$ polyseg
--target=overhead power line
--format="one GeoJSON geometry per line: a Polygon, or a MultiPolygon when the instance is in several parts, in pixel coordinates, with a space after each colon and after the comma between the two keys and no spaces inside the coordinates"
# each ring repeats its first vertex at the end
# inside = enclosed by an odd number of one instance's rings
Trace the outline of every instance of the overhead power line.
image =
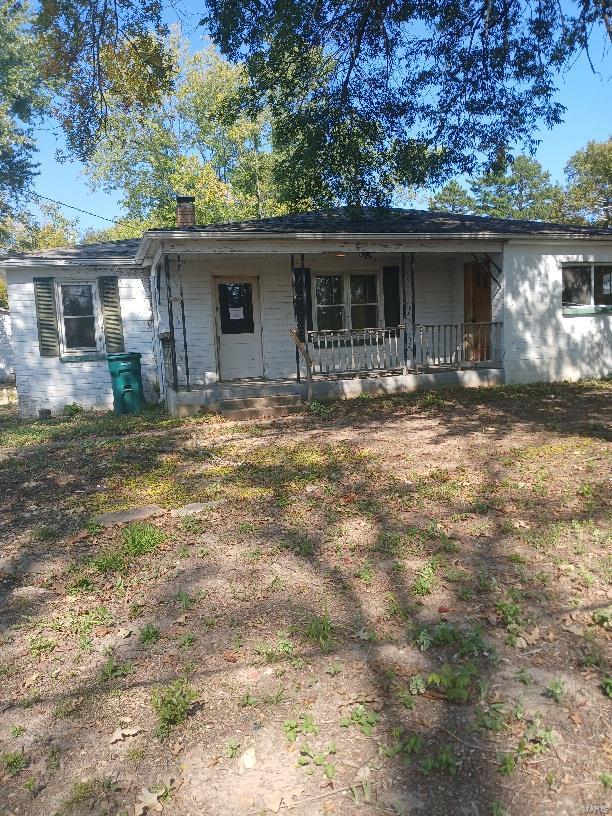
{"type": "Polygon", "coordinates": [[[81,213],[89,215],[114,224],[117,224],[118,222],[114,220],[86,210],[80,208],[48,197],[38,193],[33,193],[32,195],[37,198],[52,202],[64,207],[77,211],[81,213]]]}

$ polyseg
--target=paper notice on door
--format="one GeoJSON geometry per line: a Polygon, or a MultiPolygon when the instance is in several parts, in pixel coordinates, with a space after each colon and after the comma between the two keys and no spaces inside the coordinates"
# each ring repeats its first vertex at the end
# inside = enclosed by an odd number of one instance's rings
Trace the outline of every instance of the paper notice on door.
{"type": "Polygon", "coordinates": [[[230,320],[244,320],[244,307],[228,307],[229,317],[230,320]]]}

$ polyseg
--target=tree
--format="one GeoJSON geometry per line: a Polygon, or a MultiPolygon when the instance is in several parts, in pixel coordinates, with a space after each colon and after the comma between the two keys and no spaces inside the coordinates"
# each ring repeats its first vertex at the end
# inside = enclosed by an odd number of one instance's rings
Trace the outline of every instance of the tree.
{"type": "Polygon", "coordinates": [[[565,168],[568,184],[568,205],[574,218],[608,228],[612,227],[612,138],[602,142],[589,141],[585,148],[576,152],[570,159],[565,168]]]}
{"type": "MultiPolygon", "coordinates": [[[[562,120],[563,108],[555,99],[555,78],[592,40],[612,35],[608,3],[601,0],[567,0],[560,14],[558,0],[526,0],[522,3],[497,0],[435,0],[411,3],[391,0],[207,0],[205,21],[223,54],[234,62],[246,59],[248,82],[244,86],[244,105],[254,112],[268,106],[276,123],[272,136],[279,159],[274,170],[285,200],[293,204],[303,198],[325,204],[339,200],[357,204],[387,202],[398,185],[438,183],[457,173],[475,173],[496,165],[512,144],[534,144],[536,127],[553,126],[562,120]]],[[[89,155],[103,131],[109,99],[113,94],[113,55],[121,54],[136,81],[120,87],[124,109],[141,111],[159,88],[172,81],[164,35],[161,0],[115,0],[109,5],[107,0],[42,0],[40,30],[45,34],[47,75],[61,78],[67,113],[63,120],[73,152],[80,156],[89,155]]]]}
{"type": "Polygon", "coordinates": [[[430,210],[448,212],[460,214],[471,214],[475,212],[476,206],[476,201],[462,185],[455,180],[451,180],[446,184],[434,195],[429,198],[428,205],[430,210]]]}
{"type": "Polygon", "coordinates": [[[475,209],[476,214],[505,218],[514,218],[544,221],[563,221],[565,216],[564,203],[564,192],[560,185],[551,183],[550,174],[544,170],[539,162],[527,156],[518,156],[506,173],[490,173],[476,179],[472,184],[472,194],[476,202],[475,209]]]}
{"type": "Polygon", "coordinates": [[[175,194],[194,195],[196,199],[196,216],[198,223],[212,223],[248,217],[258,217],[277,214],[283,211],[275,197],[272,175],[276,157],[270,148],[270,121],[265,109],[254,116],[247,116],[234,106],[239,90],[246,80],[243,66],[231,66],[211,48],[191,55],[180,41],[174,37],[168,47],[178,67],[172,88],[147,110],[135,115],[109,97],[109,111],[104,138],[89,157],[87,170],[94,185],[122,192],[121,205],[126,213],[118,228],[103,231],[105,235],[141,232],[148,227],[173,225],[175,221],[175,194]]]}
{"type": "Polygon", "coordinates": [[[27,212],[23,212],[9,221],[9,236],[4,242],[3,248],[15,252],[21,252],[75,245],[79,239],[78,220],[64,216],[59,205],[50,202],[40,204],[42,218],[38,219],[27,212]]]}
{"type": "Polygon", "coordinates": [[[27,7],[17,0],[0,0],[0,245],[7,240],[10,220],[16,213],[19,200],[28,187],[35,172],[33,154],[35,147],[32,134],[32,121],[36,113],[42,109],[45,100],[42,94],[39,73],[38,52],[30,29],[27,7]]]}
{"type": "Polygon", "coordinates": [[[460,213],[467,213],[502,218],[511,218],[544,221],[561,221],[568,220],[568,211],[564,190],[560,185],[552,183],[550,174],[542,168],[541,164],[528,156],[518,156],[506,172],[488,173],[475,178],[470,183],[471,194],[458,182],[454,180],[446,184],[429,201],[430,209],[437,209],[460,213]]]}

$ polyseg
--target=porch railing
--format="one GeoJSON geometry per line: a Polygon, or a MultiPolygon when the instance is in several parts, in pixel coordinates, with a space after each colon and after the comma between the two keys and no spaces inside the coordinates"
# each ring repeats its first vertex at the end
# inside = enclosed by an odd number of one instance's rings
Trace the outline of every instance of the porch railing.
{"type": "Polygon", "coordinates": [[[502,355],[502,322],[497,322],[423,324],[358,330],[310,331],[307,336],[307,348],[312,364],[312,375],[332,375],[347,373],[358,374],[397,371],[409,371],[416,372],[433,368],[496,367],[501,365],[502,355]]]}
{"type": "Polygon", "coordinates": [[[308,331],[308,347],[313,365],[313,374],[329,374],[372,372],[399,369],[404,368],[404,326],[388,328],[378,328],[359,330],[308,331]]]}

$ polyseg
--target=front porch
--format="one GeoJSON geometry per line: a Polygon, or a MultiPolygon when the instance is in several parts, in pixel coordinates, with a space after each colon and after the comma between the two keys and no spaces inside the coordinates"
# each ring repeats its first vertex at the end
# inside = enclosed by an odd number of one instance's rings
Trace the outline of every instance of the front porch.
{"type": "Polygon", "coordinates": [[[503,358],[501,258],[496,255],[432,251],[418,253],[322,252],[284,256],[277,254],[237,255],[189,253],[161,255],[155,285],[162,391],[171,414],[182,415],[209,409],[244,418],[297,411],[305,399],[327,400],[368,394],[383,394],[445,385],[476,386],[503,381],[503,358]]]}

